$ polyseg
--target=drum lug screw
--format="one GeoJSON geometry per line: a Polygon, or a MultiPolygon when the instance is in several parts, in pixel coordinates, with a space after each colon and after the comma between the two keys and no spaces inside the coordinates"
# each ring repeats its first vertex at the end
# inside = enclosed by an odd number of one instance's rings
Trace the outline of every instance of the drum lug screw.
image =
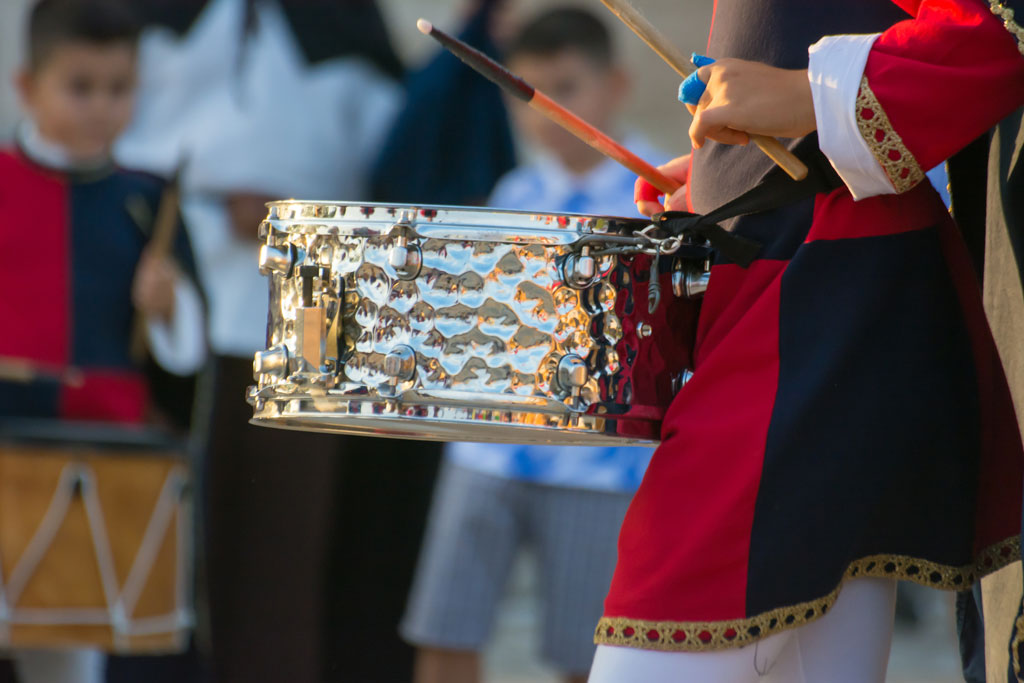
{"type": "Polygon", "coordinates": [[[678,260],[675,264],[672,276],[672,285],[674,294],[678,297],[691,299],[703,296],[709,284],[711,266],[710,261],[698,262],[678,260]]]}
{"type": "Polygon", "coordinates": [[[294,263],[295,255],[290,246],[285,251],[279,248],[268,244],[261,244],[259,252],[259,270],[261,274],[266,275],[276,274],[288,277],[291,274],[294,263]]]}
{"type": "Polygon", "coordinates": [[[653,333],[653,328],[650,323],[641,321],[637,325],[637,334],[639,338],[644,339],[651,337],[653,333]]]}

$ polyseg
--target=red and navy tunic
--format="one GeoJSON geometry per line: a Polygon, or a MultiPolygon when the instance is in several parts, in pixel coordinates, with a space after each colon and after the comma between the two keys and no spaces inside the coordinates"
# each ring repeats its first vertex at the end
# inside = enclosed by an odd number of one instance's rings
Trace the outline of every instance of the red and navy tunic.
{"type": "MultiPolygon", "coordinates": [[[[0,273],[0,318],[0,357],[23,360],[51,370],[77,369],[82,381],[72,383],[43,379],[25,384],[0,380],[0,418],[51,418],[132,423],[143,421],[148,404],[147,383],[143,373],[130,356],[130,338],[135,313],[131,300],[132,282],[164,184],[157,178],[112,167],[91,173],[69,173],[42,168],[19,151],[0,151],[0,253],[6,254],[0,273]]],[[[183,266],[191,263],[186,237],[180,231],[176,253],[183,266]]]]}
{"type": "MultiPolygon", "coordinates": [[[[967,589],[977,578],[1018,558],[1024,454],[1006,381],[983,313],[980,290],[961,238],[938,194],[920,179],[920,170],[940,162],[1024,102],[1024,59],[1016,39],[986,0],[861,1],[817,0],[717,0],[708,55],[762,61],[782,68],[808,68],[807,48],[824,35],[882,32],[866,64],[864,98],[858,98],[865,139],[900,193],[854,201],[845,186],[788,207],[732,220],[726,227],[763,245],[757,260],[746,269],[718,257],[703,301],[694,348],[694,377],[677,394],[664,420],[662,440],[622,526],[619,561],[596,635],[597,643],[653,649],[697,651],[735,647],[818,618],[832,606],[845,578],[892,577],[948,589],[967,589]],[[973,80],[983,92],[963,91],[964,107],[951,106],[939,80],[948,71],[952,84],[973,80]],[[999,78],[1004,87],[984,95],[999,78]]],[[[756,149],[708,143],[693,156],[690,192],[694,210],[704,214],[754,186],[771,165],[756,149]]]]}

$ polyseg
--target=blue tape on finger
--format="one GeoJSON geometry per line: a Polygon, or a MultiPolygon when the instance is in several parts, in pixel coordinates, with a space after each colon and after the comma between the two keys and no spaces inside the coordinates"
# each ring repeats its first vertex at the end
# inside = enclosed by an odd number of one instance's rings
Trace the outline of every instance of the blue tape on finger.
{"type": "MultiPolygon", "coordinates": [[[[699,79],[696,70],[681,83],[678,93],[678,98],[682,103],[696,106],[704,92],[706,88],[706,84],[699,79]]],[[[699,68],[714,63],[714,59],[694,53],[690,60],[699,68]]]]}

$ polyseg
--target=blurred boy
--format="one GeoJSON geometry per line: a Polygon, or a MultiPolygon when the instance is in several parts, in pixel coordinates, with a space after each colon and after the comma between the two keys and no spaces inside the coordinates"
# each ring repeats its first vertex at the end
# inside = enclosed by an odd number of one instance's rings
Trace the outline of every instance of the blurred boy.
{"type": "MultiPolygon", "coordinates": [[[[402,630],[404,637],[419,646],[416,683],[474,683],[480,679],[479,652],[484,645],[515,553],[523,544],[532,546],[537,556],[542,600],[542,657],[570,681],[584,681],[594,652],[593,631],[615,565],[617,532],[632,494],[640,482],[651,452],[645,448],[565,448],[472,443],[450,446],[435,493],[425,544],[402,630]]],[[[611,130],[628,89],[627,77],[615,62],[607,29],[591,13],[575,9],[550,10],[527,24],[508,49],[506,60],[512,70],[599,128],[611,130]]],[[[582,143],[555,124],[526,107],[517,105],[513,112],[518,129],[537,150],[537,159],[510,172],[498,184],[489,202],[494,207],[546,212],[633,215],[633,174],[582,143]]],[[[633,151],[655,162],[661,157],[641,141],[626,138],[633,151]]]]}
{"type": "MultiPolygon", "coordinates": [[[[15,79],[28,117],[18,132],[16,149],[0,151],[0,244],[9,256],[0,272],[0,320],[4,320],[4,334],[0,336],[0,359],[34,370],[39,379],[25,384],[0,379],[0,417],[141,423],[149,413],[147,379],[130,354],[133,320],[144,315],[150,351],[163,368],[181,375],[197,370],[205,354],[201,301],[195,287],[172,259],[148,253],[147,242],[163,187],[158,179],[116,168],[110,158],[111,146],[131,116],[135,80],[137,27],[127,5],[113,0],[40,0],[30,13],[27,61],[15,79]],[[72,368],[82,379],[72,385],[44,378],[72,368]]],[[[102,677],[103,655],[81,650],[18,652],[15,657],[22,680],[52,683],[98,681],[102,677]]],[[[192,261],[184,235],[178,233],[177,254],[184,264],[192,261]]]]}

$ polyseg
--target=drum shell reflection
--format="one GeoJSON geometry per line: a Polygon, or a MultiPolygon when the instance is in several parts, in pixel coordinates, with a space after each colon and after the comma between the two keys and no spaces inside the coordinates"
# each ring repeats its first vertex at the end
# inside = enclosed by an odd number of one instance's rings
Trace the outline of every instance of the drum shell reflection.
{"type": "Polygon", "coordinates": [[[652,269],[653,255],[610,253],[600,247],[648,226],[647,221],[595,216],[538,214],[476,208],[289,201],[273,203],[259,233],[272,260],[264,270],[270,287],[266,351],[257,354],[255,384],[249,391],[255,423],[295,429],[418,439],[570,444],[650,443],[658,439],[662,416],[689,372],[699,302],[672,296],[672,258],[661,255],[658,268],[652,269]],[[666,294],[652,313],[648,305],[648,286],[653,273],[666,294]]]}

